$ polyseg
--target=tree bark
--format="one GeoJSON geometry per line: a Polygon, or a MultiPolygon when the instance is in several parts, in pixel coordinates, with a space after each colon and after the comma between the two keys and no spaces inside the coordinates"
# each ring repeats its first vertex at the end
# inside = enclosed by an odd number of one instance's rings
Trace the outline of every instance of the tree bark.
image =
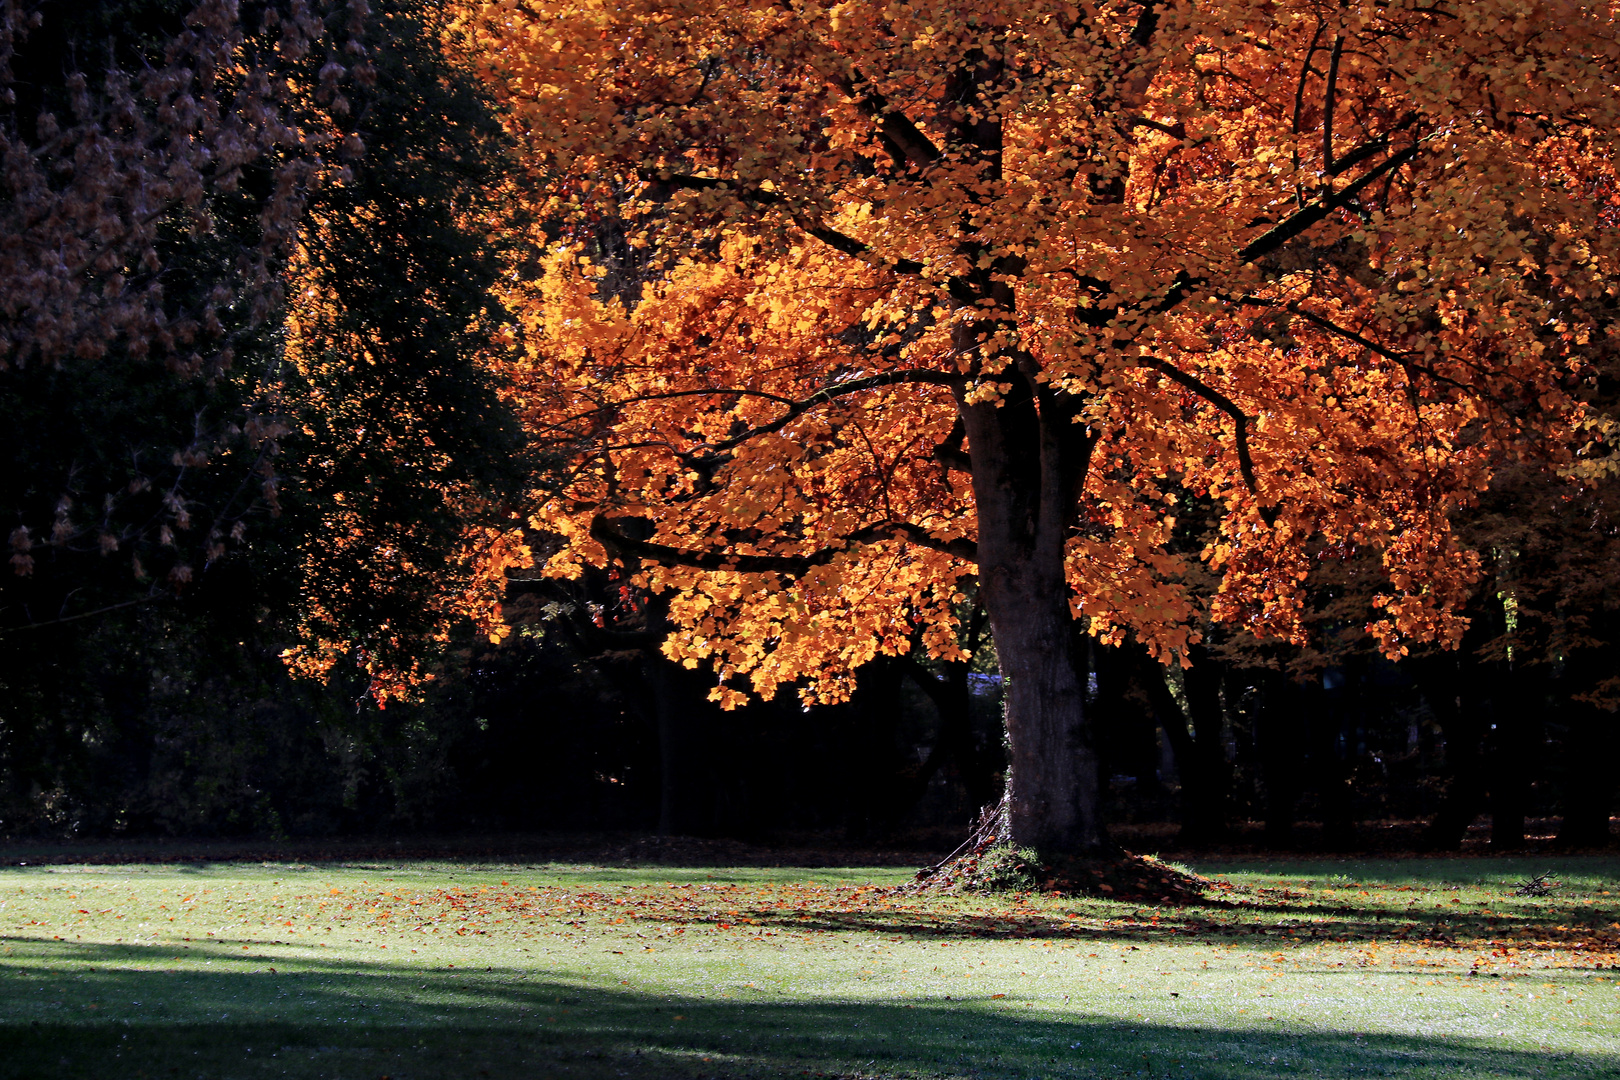
{"type": "Polygon", "coordinates": [[[1091,734],[1085,723],[1083,689],[1072,653],[1067,594],[1036,573],[1019,575],[1009,570],[990,591],[1001,595],[988,602],[1005,680],[1008,765],[1007,790],[1009,840],[1042,851],[1098,852],[1109,847],[1102,819],[1100,772],[1091,734]]]}
{"type": "Polygon", "coordinates": [[[654,649],[647,649],[645,661],[648,680],[651,686],[659,749],[659,813],[657,831],[659,836],[668,837],[684,833],[683,803],[679,796],[680,788],[684,775],[685,728],[668,668],[672,663],[654,649]]]}
{"type": "Polygon", "coordinates": [[[1065,567],[1065,547],[1092,443],[1058,395],[1019,378],[1000,402],[971,404],[958,400],[969,443],[979,531],[978,552],[981,594],[994,636],[1004,684],[1008,763],[1006,829],[1010,842],[1044,852],[1101,853],[1113,851],[1104,826],[1100,769],[1092,733],[1086,722],[1083,664],[1076,645],[1065,567]]]}
{"type": "Polygon", "coordinates": [[[1320,805],[1323,849],[1333,851],[1349,850],[1355,846],[1355,824],[1352,800],[1352,762],[1358,754],[1358,735],[1356,713],[1361,684],[1360,672],[1353,668],[1345,671],[1342,693],[1335,699],[1321,682],[1301,688],[1312,744],[1313,769],[1320,805]]]}
{"type": "Polygon", "coordinates": [[[905,764],[897,754],[896,739],[902,711],[903,666],[892,657],[880,657],[862,668],[855,692],[846,706],[854,722],[850,732],[856,752],[844,759],[841,782],[845,789],[843,827],[847,839],[866,841],[890,829],[910,805],[911,787],[905,783],[905,764]]]}
{"type": "Polygon", "coordinates": [[[1557,841],[1563,847],[1594,847],[1611,845],[1615,841],[1610,829],[1610,809],[1615,783],[1615,717],[1585,703],[1570,702],[1565,706],[1568,723],[1565,738],[1565,774],[1562,794],[1563,814],[1557,841]]]}
{"type": "Polygon", "coordinates": [[[1491,817],[1491,846],[1493,850],[1517,850],[1524,847],[1531,782],[1539,756],[1539,725],[1530,712],[1540,703],[1535,700],[1535,671],[1508,662],[1491,665],[1495,670],[1489,762],[1489,784],[1491,817]]]}
{"type": "Polygon", "coordinates": [[[1160,802],[1166,793],[1161,768],[1168,748],[1174,761],[1173,748],[1159,738],[1160,724],[1155,710],[1125,700],[1132,677],[1129,658],[1120,647],[1109,646],[1084,633],[1076,623],[1076,630],[1083,657],[1089,667],[1088,681],[1087,722],[1096,734],[1100,765],[1104,777],[1123,775],[1134,778],[1139,813],[1151,802],[1160,802]]]}
{"type": "Polygon", "coordinates": [[[1171,690],[1163,666],[1152,659],[1139,644],[1128,645],[1141,686],[1175,756],[1180,788],[1181,829],[1176,842],[1193,848],[1222,840],[1227,832],[1227,804],[1230,782],[1222,738],[1222,718],[1219,696],[1222,671],[1205,649],[1194,646],[1193,666],[1186,670],[1184,684],[1190,716],[1184,711],[1171,690]]]}
{"type": "MultiPolygon", "coordinates": [[[[1231,771],[1226,758],[1223,737],[1223,719],[1220,695],[1223,670],[1207,649],[1194,644],[1188,652],[1193,665],[1184,671],[1184,686],[1190,713],[1193,741],[1188,769],[1194,778],[1183,809],[1182,841],[1194,845],[1218,842],[1226,837],[1228,827],[1227,816],[1231,771]]],[[[1184,788],[1189,780],[1183,775],[1184,788]]]]}

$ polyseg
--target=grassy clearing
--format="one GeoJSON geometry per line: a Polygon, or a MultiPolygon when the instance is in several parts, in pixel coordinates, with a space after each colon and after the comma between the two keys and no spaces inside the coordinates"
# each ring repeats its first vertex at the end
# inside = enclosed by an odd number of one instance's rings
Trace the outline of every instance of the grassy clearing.
{"type": "Polygon", "coordinates": [[[1615,1077],[1620,1067],[1620,859],[1276,861],[1195,866],[1232,884],[1213,904],[1175,909],[1040,897],[984,899],[894,895],[907,869],[700,870],[545,867],[228,865],[16,868],[0,871],[0,1077],[614,1077],[977,1076],[1362,1077],[1615,1077]],[[1546,898],[1509,896],[1511,883],[1550,868],[1563,885],[1546,898]]]}

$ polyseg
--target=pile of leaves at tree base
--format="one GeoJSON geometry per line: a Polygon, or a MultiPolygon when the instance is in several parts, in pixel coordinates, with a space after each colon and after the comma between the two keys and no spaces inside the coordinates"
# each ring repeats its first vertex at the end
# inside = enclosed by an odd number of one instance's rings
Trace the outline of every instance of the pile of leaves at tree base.
{"type": "Polygon", "coordinates": [[[1140,903],[1185,904],[1202,902],[1207,892],[1220,886],[1215,881],[1151,858],[1122,850],[1111,856],[1057,855],[1045,858],[1032,849],[1016,847],[1008,843],[993,843],[963,851],[942,863],[922,870],[904,889],[917,891],[1049,893],[1092,896],[1140,903]]]}

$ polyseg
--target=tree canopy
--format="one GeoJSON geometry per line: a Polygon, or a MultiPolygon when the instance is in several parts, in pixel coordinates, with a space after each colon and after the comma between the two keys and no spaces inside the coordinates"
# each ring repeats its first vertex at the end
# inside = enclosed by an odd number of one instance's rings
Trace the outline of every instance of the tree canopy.
{"type": "Polygon", "coordinates": [[[842,697],[855,666],[921,636],[934,656],[953,655],[959,584],[977,575],[1009,689],[1010,829],[1014,839],[1073,849],[1105,846],[1071,619],[1110,640],[1131,629],[1158,654],[1183,656],[1198,634],[1186,555],[1167,549],[1184,498],[1218,507],[1217,532],[1197,555],[1221,574],[1207,614],[1266,636],[1300,637],[1303,581],[1322,560],[1374,553],[1385,577],[1365,621],[1389,654],[1416,640],[1458,641],[1477,558],[1455,540],[1448,515],[1473,500],[1500,464],[1531,453],[1562,462],[1575,452],[1588,354],[1610,330],[1616,268],[1614,160],[1620,44],[1612,5],[1571,3],[1004,4],[961,2],[785,4],[511,1],[470,5],[465,28],[484,48],[483,69],[565,229],[520,305],[529,364],[513,373],[531,433],[573,454],[569,483],[534,518],[568,538],[550,569],[623,561],[653,590],[673,590],[671,656],[715,660],[724,701],[797,683],[810,701],[842,697]]]}

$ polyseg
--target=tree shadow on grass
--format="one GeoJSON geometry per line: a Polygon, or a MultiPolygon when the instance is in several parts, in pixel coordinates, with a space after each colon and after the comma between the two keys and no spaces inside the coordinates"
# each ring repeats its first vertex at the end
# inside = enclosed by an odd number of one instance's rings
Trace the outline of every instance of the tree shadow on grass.
{"type": "Polygon", "coordinates": [[[1303,859],[1297,856],[1269,855],[1235,858],[1212,856],[1205,858],[1187,857],[1201,873],[1218,878],[1235,873],[1291,881],[1338,878],[1379,886],[1414,885],[1442,886],[1454,884],[1498,886],[1505,891],[1532,874],[1547,871],[1566,883],[1596,882],[1611,883],[1620,878],[1620,855],[1536,855],[1462,856],[1435,855],[1387,858],[1356,856],[1338,856],[1303,859]]]}
{"type": "Polygon", "coordinates": [[[915,1077],[1042,1078],[1147,1076],[1202,1080],[1266,1080],[1293,1075],[1348,1080],[1384,1075],[1438,1080],[1616,1076],[1620,1054],[1503,1048],[1469,1038],[1328,1031],[1275,1023],[1243,1029],[1128,1019],[1033,1005],[1027,997],[845,1001],[795,997],[789,992],[732,988],[707,996],[581,985],[520,968],[453,969],[302,958],[234,957],[219,949],[207,968],[160,969],[165,949],[145,946],[13,941],[0,973],[0,1079],[81,1077],[342,1078],[429,1080],[470,1077],[669,1078],[915,1077]]]}
{"type": "Polygon", "coordinates": [[[1061,910],[987,907],[979,911],[933,909],[928,906],[819,906],[789,910],[759,906],[741,908],[725,916],[701,913],[661,916],[661,921],[695,924],[724,922],[729,926],[744,920],[756,928],[803,932],[862,933],[936,939],[1060,939],[1135,944],[1198,940],[1213,943],[1269,941],[1268,948],[1327,942],[1422,942],[1435,946],[1487,949],[1504,940],[1520,951],[1547,951],[1594,943],[1610,913],[1553,908],[1531,915],[1498,915],[1488,918],[1476,914],[1429,911],[1382,910],[1313,903],[1287,905],[1208,905],[1114,911],[1099,920],[1096,911],[1070,917],[1061,910]]]}

